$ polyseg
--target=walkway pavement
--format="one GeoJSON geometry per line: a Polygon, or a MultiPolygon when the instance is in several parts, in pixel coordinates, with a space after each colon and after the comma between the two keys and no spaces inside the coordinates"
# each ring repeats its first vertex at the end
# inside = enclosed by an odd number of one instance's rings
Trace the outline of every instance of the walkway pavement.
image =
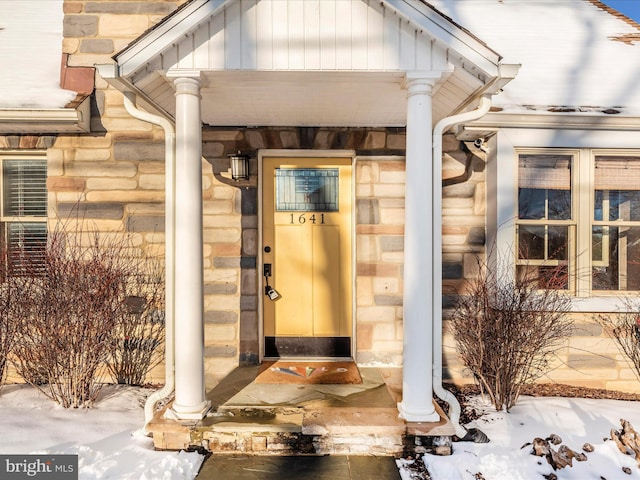
{"type": "Polygon", "coordinates": [[[321,456],[270,456],[228,455],[214,454],[206,460],[195,480],[221,480],[225,479],[240,480],[395,480],[401,479],[394,457],[350,456],[341,455],[321,456]]]}

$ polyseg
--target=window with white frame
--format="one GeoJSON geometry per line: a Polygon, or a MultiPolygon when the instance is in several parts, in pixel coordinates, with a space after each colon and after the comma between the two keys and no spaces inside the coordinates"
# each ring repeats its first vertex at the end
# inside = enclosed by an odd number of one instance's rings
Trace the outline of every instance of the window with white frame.
{"type": "Polygon", "coordinates": [[[38,156],[4,155],[0,157],[1,167],[1,186],[2,190],[0,210],[0,221],[2,229],[2,242],[5,264],[4,273],[12,275],[25,275],[37,273],[42,267],[47,239],[47,189],[46,185],[47,173],[46,159],[38,156]]]}
{"type": "Polygon", "coordinates": [[[575,151],[556,150],[519,151],[517,155],[518,167],[518,189],[516,235],[517,254],[516,271],[518,275],[533,274],[545,285],[568,290],[580,296],[595,295],[608,292],[640,291],[640,154],[580,149],[575,151]]]}
{"type": "Polygon", "coordinates": [[[594,186],[592,240],[592,263],[591,274],[593,290],[611,290],[640,291],[640,156],[594,155],[594,186]]]}

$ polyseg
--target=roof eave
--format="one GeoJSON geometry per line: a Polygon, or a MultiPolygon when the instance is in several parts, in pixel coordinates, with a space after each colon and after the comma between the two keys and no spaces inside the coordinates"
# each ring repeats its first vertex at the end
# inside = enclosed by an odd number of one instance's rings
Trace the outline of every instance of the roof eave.
{"type": "Polygon", "coordinates": [[[405,0],[389,1],[383,0],[384,4],[399,15],[406,19],[414,26],[426,31],[430,35],[471,62],[490,77],[497,77],[502,56],[476,37],[444,15],[429,5],[417,0],[405,0]]]}
{"type": "MultiPolygon", "coordinates": [[[[500,128],[521,129],[556,129],[560,128],[564,130],[589,130],[636,131],[640,130],[640,116],[606,115],[583,114],[577,113],[516,113],[490,112],[483,117],[466,125],[461,129],[473,136],[472,132],[482,131],[500,128]]],[[[460,132],[460,136],[464,136],[464,132],[460,132]]]]}
{"type": "Polygon", "coordinates": [[[0,133],[7,134],[82,133],[90,132],[90,97],[86,96],[75,108],[48,108],[38,109],[16,108],[0,108],[0,133]]]}
{"type": "Polygon", "coordinates": [[[189,3],[144,34],[113,57],[116,61],[120,68],[120,75],[127,76],[133,73],[158,55],[175,42],[175,38],[179,37],[197,27],[202,18],[213,15],[225,8],[227,4],[236,0],[194,0],[189,3]]]}

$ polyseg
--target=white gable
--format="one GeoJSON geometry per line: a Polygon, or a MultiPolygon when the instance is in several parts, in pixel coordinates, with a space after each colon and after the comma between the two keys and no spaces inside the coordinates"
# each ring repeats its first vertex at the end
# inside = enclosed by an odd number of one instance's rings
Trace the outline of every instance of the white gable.
{"type": "Polygon", "coordinates": [[[171,115],[174,108],[173,83],[166,75],[199,73],[201,79],[203,122],[213,125],[274,125],[403,126],[406,120],[406,92],[401,85],[406,71],[434,71],[452,73],[438,88],[447,93],[434,97],[434,117],[438,118],[464,107],[464,100],[500,74],[500,56],[467,31],[452,23],[425,3],[407,0],[193,0],[117,55],[118,73],[171,115]]]}
{"type": "Polygon", "coordinates": [[[165,50],[141,75],[147,74],[149,70],[194,69],[202,70],[321,71],[396,71],[445,69],[448,61],[446,50],[416,27],[377,1],[327,0],[237,0],[226,5],[224,9],[187,34],[180,42],[165,50]]]}

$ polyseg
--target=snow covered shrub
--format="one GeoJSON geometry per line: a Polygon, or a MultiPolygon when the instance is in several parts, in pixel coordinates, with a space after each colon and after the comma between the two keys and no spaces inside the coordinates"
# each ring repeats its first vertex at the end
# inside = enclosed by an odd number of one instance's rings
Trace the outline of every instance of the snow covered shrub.
{"type": "Polygon", "coordinates": [[[595,315],[595,319],[602,327],[605,333],[615,340],[622,354],[627,358],[635,372],[636,376],[640,379],[640,300],[631,297],[627,297],[622,299],[624,307],[624,312],[601,313],[595,315]]]}
{"type": "Polygon", "coordinates": [[[127,237],[120,235],[79,233],[84,229],[71,227],[66,223],[59,222],[54,231],[50,232],[42,263],[38,268],[24,275],[20,294],[22,309],[20,317],[16,319],[17,339],[14,347],[15,365],[19,375],[65,408],[90,407],[97,397],[108,372],[107,366],[115,340],[120,335],[121,321],[127,308],[126,300],[130,293],[130,285],[138,276],[143,259],[138,258],[127,237]]]}
{"type": "Polygon", "coordinates": [[[561,268],[553,275],[547,268],[544,279],[534,271],[522,271],[518,278],[514,277],[507,268],[491,268],[483,261],[478,259],[479,272],[477,278],[471,282],[466,292],[455,300],[451,320],[451,325],[458,353],[496,409],[509,411],[518,399],[522,386],[531,383],[548,371],[551,358],[571,333],[572,321],[567,314],[570,306],[570,298],[556,286],[565,284],[561,268]]]}
{"type": "Polygon", "coordinates": [[[142,385],[149,371],[163,360],[163,351],[165,329],[164,308],[164,273],[160,263],[156,261],[148,260],[137,265],[137,272],[128,280],[124,302],[124,308],[120,310],[116,322],[116,328],[113,346],[109,351],[108,368],[117,383],[133,385],[142,385]]]}

